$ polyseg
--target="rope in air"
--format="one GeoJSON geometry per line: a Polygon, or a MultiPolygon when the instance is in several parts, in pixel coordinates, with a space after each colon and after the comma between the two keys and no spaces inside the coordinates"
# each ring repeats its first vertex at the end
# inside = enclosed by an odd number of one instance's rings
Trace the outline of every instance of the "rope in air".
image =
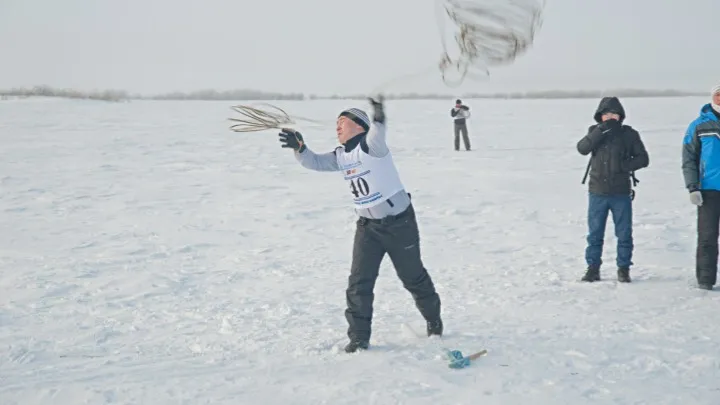
{"type": "Polygon", "coordinates": [[[271,129],[281,129],[290,125],[297,124],[297,120],[301,120],[319,124],[319,121],[301,117],[292,117],[282,109],[269,103],[259,103],[254,106],[248,105],[236,105],[230,108],[247,118],[229,118],[229,121],[237,122],[229,127],[233,132],[258,132],[271,129]]]}
{"type": "Polygon", "coordinates": [[[447,86],[458,87],[468,77],[475,77],[474,70],[479,70],[485,76],[490,76],[489,67],[509,64],[515,61],[517,57],[527,52],[533,43],[536,33],[542,25],[542,15],[545,5],[545,0],[437,0],[441,8],[458,29],[454,37],[459,55],[456,59],[450,57],[443,29],[443,21],[439,23],[444,52],[438,66],[441,72],[443,81],[447,86]],[[459,79],[451,82],[447,75],[452,68],[459,74],[459,79]]]}
{"type": "MultiPolygon", "coordinates": [[[[406,74],[383,83],[373,90],[373,94],[381,93],[389,86],[399,80],[428,74],[439,69],[443,83],[450,87],[457,87],[469,78],[479,79],[490,75],[489,67],[511,64],[519,56],[527,52],[534,42],[535,35],[541,26],[545,0],[436,0],[436,18],[443,52],[437,66],[414,74],[406,74]],[[457,57],[451,57],[445,30],[446,18],[458,29],[454,35],[457,57]],[[459,75],[457,79],[451,80],[451,73],[459,75]]],[[[271,129],[278,129],[296,123],[296,118],[317,123],[318,121],[291,116],[278,107],[265,103],[265,108],[241,105],[231,107],[247,119],[229,118],[235,123],[229,128],[236,132],[256,132],[271,129]]]]}

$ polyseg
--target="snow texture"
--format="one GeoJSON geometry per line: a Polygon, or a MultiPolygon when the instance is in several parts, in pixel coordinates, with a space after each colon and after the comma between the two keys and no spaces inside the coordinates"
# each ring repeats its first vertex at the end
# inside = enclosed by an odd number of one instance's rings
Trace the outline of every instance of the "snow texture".
{"type": "MultiPolygon", "coordinates": [[[[355,217],[349,203],[350,193],[340,174],[305,171],[278,142],[276,132],[243,134],[229,131],[230,104],[217,102],[144,102],[118,103],[35,99],[0,101],[0,402],[4,405],[65,404],[264,404],[506,404],[709,404],[720,404],[720,294],[694,288],[695,211],[681,182],[681,142],[686,127],[707,100],[700,98],[624,99],[629,123],[639,130],[650,154],[650,168],[640,171],[634,217],[635,250],[632,285],[616,283],[613,227],[609,221],[601,283],[583,284],[587,191],[580,183],[587,161],[574,147],[591,122],[598,100],[466,100],[474,113],[469,125],[473,152],[452,150],[452,101],[388,101],[389,143],[418,213],[424,259],[442,298],[446,335],[442,340],[415,337],[409,330],[424,332],[424,323],[386,258],[376,288],[374,328],[370,351],[349,355],[340,350],[345,341],[344,303],[355,217]],[[488,348],[489,353],[461,371],[448,368],[440,346],[469,353],[488,348]]],[[[340,109],[365,103],[335,100],[276,103],[293,114],[322,120],[327,124],[298,127],[313,150],[328,151],[335,147],[334,120],[340,109]]]]}

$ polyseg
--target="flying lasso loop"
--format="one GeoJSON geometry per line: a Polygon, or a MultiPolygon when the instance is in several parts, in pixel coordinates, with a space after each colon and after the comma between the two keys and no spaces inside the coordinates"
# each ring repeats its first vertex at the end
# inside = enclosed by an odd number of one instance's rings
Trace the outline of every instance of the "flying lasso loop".
{"type": "Polygon", "coordinates": [[[442,22],[440,27],[444,53],[438,65],[445,83],[449,85],[459,85],[466,78],[474,75],[474,69],[482,72],[485,76],[489,75],[488,67],[512,63],[520,55],[526,52],[532,45],[536,32],[542,24],[542,14],[545,4],[545,0],[438,0],[448,18],[460,29],[454,37],[459,55],[456,59],[451,58],[444,37],[442,22]],[[457,81],[451,83],[447,77],[451,69],[459,73],[460,77],[457,81]]]}
{"type": "Polygon", "coordinates": [[[246,105],[231,106],[232,109],[246,117],[245,119],[235,118],[229,118],[230,121],[237,122],[229,128],[235,132],[254,132],[281,127],[289,124],[293,124],[294,122],[285,111],[275,106],[267,104],[269,111],[265,111],[258,108],[246,105]]]}
{"type": "Polygon", "coordinates": [[[229,118],[230,121],[237,122],[229,128],[235,132],[257,132],[272,129],[280,129],[290,125],[297,124],[296,119],[307,121],[315,123],[321,123],[314,120],[298,117],[292,117],[279,107],[266,103],[261,103],[256,106],[242,105],[231,106],[232,109],[246,117],[245,119],[237,118],[229,118]],[[263,110],[257,106],[264,106],[263,110]]]}

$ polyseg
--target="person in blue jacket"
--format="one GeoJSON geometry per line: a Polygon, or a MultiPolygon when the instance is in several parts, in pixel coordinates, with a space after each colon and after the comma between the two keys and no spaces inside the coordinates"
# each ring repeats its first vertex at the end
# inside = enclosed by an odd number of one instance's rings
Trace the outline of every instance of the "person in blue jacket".
{"type": "Polygon", "coordinates": [[[720,84],[711,90],[711,102],[702,106],[699,116],[690,123],[683,139],[682,158],[682,168],[685,186],[689,192],[689,198],[691,203],[697,206],[696,276],[699,289],[712,290],[717,280],[718,254],[718,241],[720,221],[720,84]]]}

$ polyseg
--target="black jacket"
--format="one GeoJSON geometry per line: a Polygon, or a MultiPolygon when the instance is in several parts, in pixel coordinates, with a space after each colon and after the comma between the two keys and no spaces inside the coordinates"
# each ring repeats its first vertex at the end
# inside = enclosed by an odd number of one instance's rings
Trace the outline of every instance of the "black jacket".
{"type": "MultiPolygon", "coordinates": [[[[465,125],[466,123],[466,118],[455,118],[454,123],[457,125],[465,125]]],[[[450,111],[451,118],[452,117],[456,117],[459,111],[459,110],[454,107],[450,111]]],[[[469,111],[469,107],[465,106],[466,105],[462,105],[458,108],[465,110],[465,111],[469,111]]]]}
{"type": "Polygon", "coordinates": [[[589,127],[587,133],[577,144],[577,149],[580,154],[585,155],[591,154],[589,189],[591,193],[606,195],[629,194],[631,189],[631,177],[634,172],[649,165],[649,156],[638,132],[630,126],[622,124],[626,117],[624,109],[618,98],[614,97],[604,97],[600,102],[593,118],[599,123],[589,127]],[[601,115],[606,112],[614,112],[621,116],[619,121],[614,120],[602,122],[601,115]]]}

